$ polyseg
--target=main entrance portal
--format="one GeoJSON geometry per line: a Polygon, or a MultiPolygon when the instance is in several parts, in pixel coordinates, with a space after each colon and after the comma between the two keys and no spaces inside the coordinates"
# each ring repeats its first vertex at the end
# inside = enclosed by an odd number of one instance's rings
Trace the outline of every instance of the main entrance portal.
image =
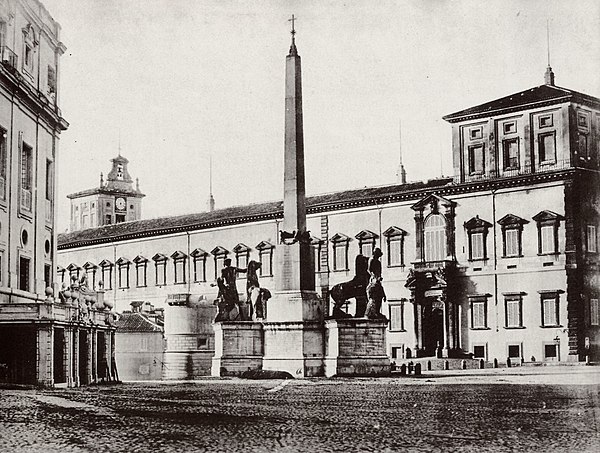
{"type": "Polygon", "coordinates": [[[423,307],[422,320],[423,318],[423,344],[422,346],[424,355],[429,356],[437,355],[439,350],[440,354],[442,349],[445,345],[444,338],[444,309],[438,307],[435,300],[428,300],[423,307]]]}

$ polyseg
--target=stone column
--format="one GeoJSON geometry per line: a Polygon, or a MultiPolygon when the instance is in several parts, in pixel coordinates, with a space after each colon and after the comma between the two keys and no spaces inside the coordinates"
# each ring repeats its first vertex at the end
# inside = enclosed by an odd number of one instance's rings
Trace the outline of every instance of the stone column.
{"type": "Polygon", "coordinates": [[[96,369],[95,362],[95,332],[93,328],[88,328],[87,335],[87,380],[86,385],[96,381],[97,378],[95,370],[96,369]]]}
{"type": "Polygon", "coordinates": [[[442,350],[442,357],[448,357],[449,347],[449,334],[448,323],[449,319],[447,302],[444,297],[441,297],[442,304],[443,310],[443,325],[444,335],[443,333],[444,344],[442,350]]]}
{"type": "Polygon", "coordinates": [[[416,212],[414,217],[415,221],[415,230],[416,252],[416,261],[424,261],[423,238],[423,211],[422,209],[416,212]]]}
{"type": "Polygon", "coordinates": [[[67,387],[73,387],[73,328],[69,326],[64,328],[64,357],[65,375],[67,387]]]}
{"type": "Polygon", "coordinates": [[[37,342],[36,379],[38,385],[48,386],[52,386],[54,382],[53,377],[54,350],[53,339],[53,326],[49,324],[47,325],[40,325],[36,331],[37,342]]]}
{"type": "Polygon", "coordinates": [[[72,364],[73,372],[73,385],[77,387],[81,385],[79,373],[80,361],[81,359],[79,355],[80,348],[79,347],[79,328],[75,327],[73,329],[73,366],[72,364]]]}

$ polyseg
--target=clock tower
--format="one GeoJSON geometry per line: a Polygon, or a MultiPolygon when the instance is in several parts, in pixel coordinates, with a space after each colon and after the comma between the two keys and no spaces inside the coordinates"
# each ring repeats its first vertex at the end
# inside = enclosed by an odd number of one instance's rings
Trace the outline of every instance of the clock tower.
{"type": "Polygon", "coordinates": [[[133,180],[128,171],[129,160],[119,154],[116,158],[111,159],[112,167],[105,180],[101,173],[100,178],[100,186],[95,188],[68,195],[71,202],[71,214],[70,231],[76,231],[111,224],[137,220],[141,219],[141,202],[144,195],[139,188],[139,181],[137,180],[134,188],[133,180]]]}

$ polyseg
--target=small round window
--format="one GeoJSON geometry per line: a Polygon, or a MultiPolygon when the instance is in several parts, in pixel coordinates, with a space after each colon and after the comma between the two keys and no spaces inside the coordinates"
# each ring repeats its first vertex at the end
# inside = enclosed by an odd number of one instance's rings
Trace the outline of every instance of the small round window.
{"type": "Polygon", "coordinates": [[[27,230],[23,230],[22,233],[22,242],[23,246],[27,245],[28,241],[28,234],[27,230]]]}
{"type": "Polygon", "coordinates": [[[48,254],[50,253],[51,247],[50,241],[47,239],[46,238],[45,245],[45,253],[48,254]]]}

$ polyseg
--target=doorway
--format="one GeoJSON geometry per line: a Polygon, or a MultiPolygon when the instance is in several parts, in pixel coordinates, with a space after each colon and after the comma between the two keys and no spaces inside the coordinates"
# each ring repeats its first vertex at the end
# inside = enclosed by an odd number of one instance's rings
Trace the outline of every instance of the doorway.
{"type": "Polygon", "coordinates": [[[444,337],[444,313],[443,309],[435,306],[430,302],[424,306],[423,317],[423,348],[426,356],[432,356],[436,355],[437,347],[442,348],[445,346],[444,337]]]}

